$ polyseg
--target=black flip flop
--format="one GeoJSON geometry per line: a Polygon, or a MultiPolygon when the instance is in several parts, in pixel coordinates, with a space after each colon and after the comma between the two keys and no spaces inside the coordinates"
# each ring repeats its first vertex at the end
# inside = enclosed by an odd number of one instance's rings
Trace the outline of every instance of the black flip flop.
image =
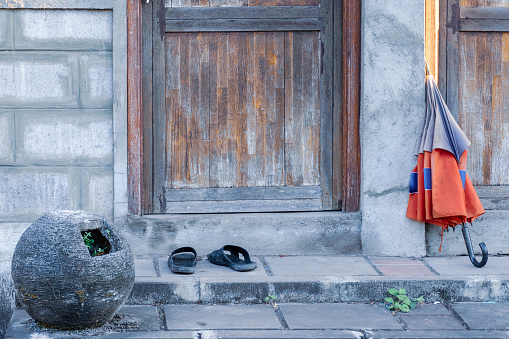
{"type": "Polygon", "coordinates": [[[168,266],[173,273],[186,274],[190,274],[194,273],[195,268],[196,264],[197,254],[194,248],[190,247],[181,247],[172,252],[168,260],[168,266]]]}
{"type": "Polygon", "coordinates": [[[238,246],[230,245],[225,245],[225,246],[207,255],[209,261],[214,264],[229,267],[234,270],[239,271],[249,271],[255,269],[257,266],[256,262],[251,261],[248,252],[244,249],[238,246]],[[231,253],[226,255],[225,251],[229,251],[231,253]],[[242,254],[243,259],[240,258],[239,254],[242,254]]]}

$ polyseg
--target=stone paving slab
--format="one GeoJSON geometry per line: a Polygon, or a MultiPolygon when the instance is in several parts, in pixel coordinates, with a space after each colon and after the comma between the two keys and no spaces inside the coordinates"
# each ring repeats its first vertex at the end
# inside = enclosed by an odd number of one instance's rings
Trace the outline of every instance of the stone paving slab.
{"type": "Polygon", "coordinates": [[[493,338],[509,338],[509,332],[495,331],[478,331],[456,330],[408,330],[406,331],[366,331],[365,334],[366,334],[365,338],[374,339],[384,339],[389,338],[400,339],[430,339],[437,338],[460,339],[470,339],[493,338]]]}
{"type": "Polygon", "coordinates": [[[342,276],[357,276],[361,275],[370,276],[374,276],[378,275],[375,269],[368,263],[364,257],[354,256],[267,256],[266,255],[265,260],[271,269],[274,276],[329,276],[333,275],[342,276]]]}
{"type": "Polygon", "coordinates": [[[396,315],[404,325],[405,329],[412,330],[464,330],[461,320],[456,317],[452,312],[447,309],[445,305],[441,304],[427,304],[421,305],[417,304],[416,308],[407,313],[398,312],[396,315]]]}
{"type": "Polygon", "coordinates": [[[423,276],[421,275],[433,276],[435,275],[422,261],[415,259],[414,260],[401,258],[385,259],[378,259],[374,258],[376,259],[372,259],[373,264],[386,276],[423,276]]]}
{"type": "Polygon", "coordinates": [[[420,316],[401,316],[401,318],[404,323],[409,330],[463,330],[464,328],[460,323],[457,318],[451,315],[424,315],[420,316]]]}
{"type": "Polygon", "coordinates": [[[356,331],[334,330],[260,330],[249,329],[251,330],[210,330],[188,331],[163,331],[147,333],[139,332],[133,332],[117,334],[108,334],[107,338],[123,338],[152,339],[152,338],[179,339],[184,338],[195,339],[199,338],[204,339],[231,338],[240,339],[297,339],[302,338],[311,339],[315,338],[326,339],[354,339],[364,338],[363,333],[356,331]]]}
{"type": "Polygon", "coordinates": [[[218,329],[283,329],[274,310],[268,305],[165,305],[164,310],[167,328],[170,330],[196,330],[205,329],[209,330],[218,329]]]}
{"type": "Polygon", "coordinates": [[[155,270],[153,260],[151,259],[135,259],[135,269],[136,277],[157,277],[157,274],[155,270]]]}
{"type": "Polygon", "coordinates": [[[463,319],[470,329],[479,330],[505,330],[509,331],[509,302],[491,303],[472,303],[467,302],[463,303],[458,303],[452,304],[453,310],[463,319]]]}
{"type": "MultiPolygon", "coordinates": [[[[429,265],[439,274],[443,276],[453,276],[492,275],[509,275],[509,256],[489,257],[487,264],[482,268],[478,268],[472,265],[472,264],[467,256],[456,256],[452,257],[430,257],[423,259],[429,265]]],[[[477,258],[480,260],[478,255],[477,258]]]]}
{"type": "Polygon", "coordinates": [[[290,329],[376,329],[399,330],[403,328],[396,319],[382,304],[346,304],[342,303],[338,304],[331,303],[313,304],[284,304],[279,304],[280,309],[287,322],[290,329]]]}

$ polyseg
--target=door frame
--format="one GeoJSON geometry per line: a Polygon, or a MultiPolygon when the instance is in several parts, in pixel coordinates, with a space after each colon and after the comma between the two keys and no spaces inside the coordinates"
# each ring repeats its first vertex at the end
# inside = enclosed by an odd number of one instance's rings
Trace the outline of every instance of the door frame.
{"type": "MultiPolygon", "coordinates": [[[[332,150],[336,154],[341,152],[341,157],[333,157],[336,166],[342,168],[342,179],[335,176],[332,195],[333,206],[345,212],[359,211],[360,189],[360,141],[359,134],[360,100],[361,30],[361,0],[352,0],[348,1],[334,1],[335,10],[342,12],[342,17],[334,22],[342,31],[342,41],[333,41],[333,47],[335,51],[339,50],[342,57],[342,66],[335,61],[335,67],[341,68],[341,72],[335,72],[337,84],[333,89],[338,95],[332,110],[342,119],[335,119],[333,128],[343,130],[342,138],[334,138],[332,150]]],[[[146,177],[144,173],[152,167],[144,161],[143,148],[148,138],[144,139],[143,113],[145,105],[143,99],[144,95],[143,84],[147,81],[152,81],[143,78],[143,62],[149,51],[143,51],[143,20],[150,19],[144,15],[142,8],[145,4],[145,0],[127,0],[127,7],[127,111],[128,115],[127,120],[128,148],[127,152],[128,200],[129,215],[142,215],[144,210],[144,202],[149,198],[144,189],[146,177]]]]}

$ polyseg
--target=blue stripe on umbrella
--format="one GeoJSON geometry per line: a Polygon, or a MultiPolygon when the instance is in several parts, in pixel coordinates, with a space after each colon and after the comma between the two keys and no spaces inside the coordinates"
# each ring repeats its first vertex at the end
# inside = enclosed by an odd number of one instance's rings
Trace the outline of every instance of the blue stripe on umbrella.
{"type": "Polygon", "coordinates": [[[465,189],[466,174],[466,170],[459,170],[459,173],[462,181],[463,189],[465,189]]]}
{"type": "Polygon", "coordinates": [[[424,186],[425,190],[431,190],[432,188],[431,170],[431,168],[425,168],[423,169],[424,181],[424,186]]]}
{"type": "Polygon", "coordinates": [[[418,173],[416,172],[412,172],[411,174],[409,188],[409,192],[410,194],[417,193],[418,191],[418,173]]]}

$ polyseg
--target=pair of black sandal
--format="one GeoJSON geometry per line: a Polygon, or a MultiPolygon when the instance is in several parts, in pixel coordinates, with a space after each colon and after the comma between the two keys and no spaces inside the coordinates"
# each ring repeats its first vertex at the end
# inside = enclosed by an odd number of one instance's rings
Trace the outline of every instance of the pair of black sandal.
{"type": "MultiPolygon", "coordinates": [[[[212,252],[207,255],[209,261],[214,264],[229,267],[236,271],[249,271],[255,269],[257,266],[256,262],[251,261],[249,254],[244,248],[233,245],[226,245],[221,248],[212,252]],[[226,250],[231,254],[225,254],[226,250]],[[239,257],[242,253],[243,258],[239,257]]],[[[182,274],[190,274],[194,273],[197,259],[197,254],[194,248],[190,247],[181,247],[172,252],[168,260],[168,266],[172,272],[182,274]]]]}

